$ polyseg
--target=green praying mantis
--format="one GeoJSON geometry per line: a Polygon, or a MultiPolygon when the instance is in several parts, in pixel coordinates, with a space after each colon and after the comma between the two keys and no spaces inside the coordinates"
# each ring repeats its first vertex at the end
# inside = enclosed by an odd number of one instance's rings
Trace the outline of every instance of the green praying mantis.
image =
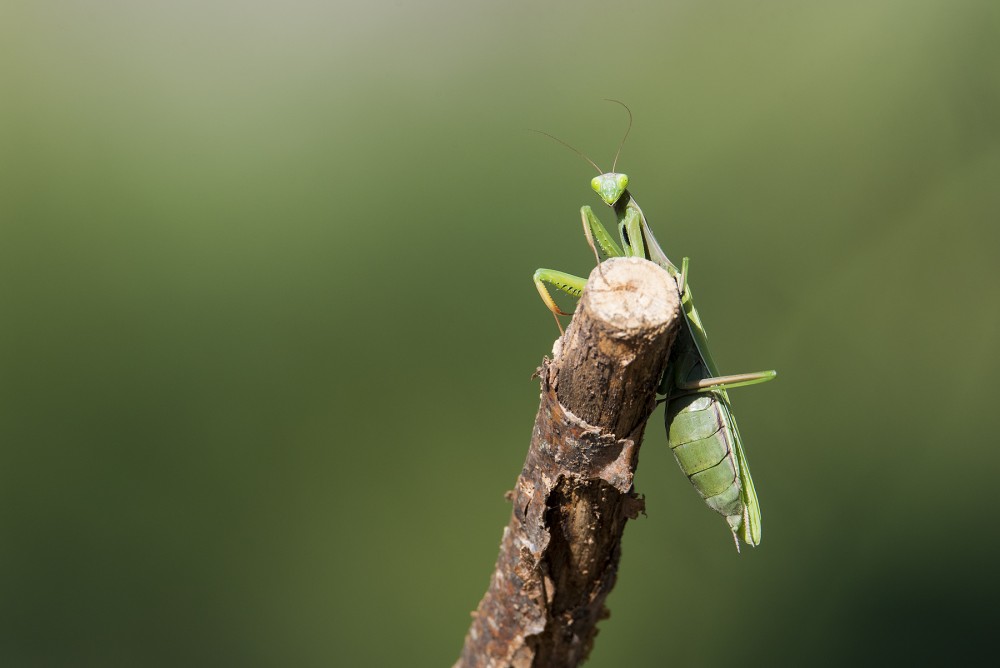
{"type": "MultiPolygon", "coordinates": [[[[658,391],[663,397],[668,443],[680,467],[710,508],[725,516],[738,550],[740,539],[752,546],[758,545],[761,538],[760,508],[727,391],[732,388],[765,382],[777,376],[774,370],[722,376],[709,351],[706,333],[694,301],[688,279],[689,261],[685,256],[679,269],[670,261],[653,235],[639,206],[628,190],[628,176],[615,171],[618,157],[632,124],[632,115],[627,106],[616,100],[608,100],[622,105],[628,113],[629,123],[610,172],[604,172],[591,160],[568,144],[546,133],[541,133],[568,147],[589,162],[600,174],[591,181],[592,187],[604,202],[614,210],[618,223],[619,246],[588,205],[580,209],[585,236],[599,263],[598,245],[607,257],[638,257],[650,260],[667,272],[677,284],[685,320],[673,345],[669,361],[658,391]]],[[[563,331],[558,316],[572,315],[561,310],[548,291],[546,284],[578,299],[588,280],[564,272],[539,268],[532,277],[540,296],[563,331]]]]}

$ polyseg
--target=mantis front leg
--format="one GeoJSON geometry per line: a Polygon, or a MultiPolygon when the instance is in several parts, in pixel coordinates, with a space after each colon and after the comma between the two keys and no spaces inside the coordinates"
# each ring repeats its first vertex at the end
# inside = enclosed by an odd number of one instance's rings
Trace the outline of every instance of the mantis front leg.
{"type": "Polygon", "coordinates": [[[561,334],[565,332],[557,316],[562,315],[567,316],[573,313],[561,310],[552,297],[545,285],[547,283],[567,294],[579,299],[587,279],[556,270],[540,268],[534,272],[533,280],[542,300],[553,315],[561,334]]]}
{"type": "MultiPolygon", "coordinates": [[[[553,315],[562,334],[563,328],[558,318],[559,315],[567,316],[573,314],[561,310],[549,293],[546,283],[575,298],[579,298],[586,283],[587,279],[556,270],[540,268],[533,274],[533,280],[542,300],[553,315]]],[[[594,254],[599,266],[600,262],[597,246],[609,257],[621,257],[623,252],[589,206],[583,206],[580,211],[585,237],[594,254]]]]}
{"type": "Polygon", "coordinates": [[[598,245],[607,257],[620,257],[624,255],[623,251],[614,240],[610,234],[593,212],[590,206],[581,207],[581,216],[585,236],[599,264],[600,260],[596,246],[598,245]]]}
{"type": "Polygon", "coordinates": [[[642,231],[642,217],[636,210],[629,208],[619,224],[619,228],[620,235],[625,245],[625,255],[634,257],[645,258],[646,254],[642,231]]]}

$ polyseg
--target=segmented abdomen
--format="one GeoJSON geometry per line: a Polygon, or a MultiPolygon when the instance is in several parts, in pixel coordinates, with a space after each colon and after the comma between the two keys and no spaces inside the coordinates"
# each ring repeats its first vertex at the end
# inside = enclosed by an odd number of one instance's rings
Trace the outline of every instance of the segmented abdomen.
{"type": "Polygon", "coordinates": [[[667,372],[672,382],[667,389],[669,400],[665,412],[665,421],[668,433],[668,443],[680,467],[709,506],[724,516],[735,532],[742,522],[744,508],[737,458],[734,452],[732,419],[724,392],[716,390],[686,392],[676,385],[699,381],[713,376],[698,350],[686,326],[679,334],[672,353],[667,372]]]}
{"type": "Polygon", "coordinates": [[[722,398],[713,392],[702,392],[678,397],[670,401],[666,411],[666,422],[668,429],[668,443],[680,467],[703,498],[708,506],[726,517],[742,518],[743,508],[736,458],[732,450],[731,433],[727,409],[722,398]]]}

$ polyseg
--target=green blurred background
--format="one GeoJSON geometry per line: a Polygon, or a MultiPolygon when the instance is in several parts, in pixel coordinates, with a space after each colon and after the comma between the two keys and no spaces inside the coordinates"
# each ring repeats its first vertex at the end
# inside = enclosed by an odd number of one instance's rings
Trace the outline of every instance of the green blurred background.
{"type": "Polygon", "coordinates": [[[991,506],[997,498],[1000,307],[1000,6],[996,1],[673,2],[167,2],[8,0],[0,10],[0,660],[3,666],[443,666],[457,658],[470,615],[486,587],[537,407],[537,382],[528,379],[557,333],[529,278],[538,265],[585,273],[593,266],[577,217],[585,202],[611,220],[588,186],[594,171],[566,149],[525,129],[555,133],[607,167],[625,127],[624,113],[600,98],[627,100],[637,119],[619,163],[669,255],[692,257],[692,280],[723,371],[778,368],[778,382],[737,392],[735,400],[764,514],[763,545],[737,557],[724,523],[702,505],[665,448],[659,411],[651,420],[637,482],[649,514],[628,526],[620,575],[590,666],[933,664],[978,656],[996,625],[999,540],[991,506]]]}

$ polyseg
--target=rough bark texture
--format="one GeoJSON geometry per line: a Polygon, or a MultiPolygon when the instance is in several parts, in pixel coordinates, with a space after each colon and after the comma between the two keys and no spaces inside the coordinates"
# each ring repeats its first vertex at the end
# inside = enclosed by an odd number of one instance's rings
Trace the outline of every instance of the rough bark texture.
{"type": "Polygon", "coordinates": [[[541,372],[541,400],[524,466],[512,493],[513,512],[502,538],[498,560],[486,594],[475,612],[457,668],[514,666],[519,668],[576,666],[587,657],[596,634],[596,623],[609,615],[603,604],[616,579],[623,526],[643,510],[643,501],[633,492],[633,478],[646,419],[655,407],[655,394],[680,318],[676,284],[664,271],[648,261],[631,258],[609,260],[592,272],[572,322],[554,349],[554,360],[544,360],[541,372]]]}

